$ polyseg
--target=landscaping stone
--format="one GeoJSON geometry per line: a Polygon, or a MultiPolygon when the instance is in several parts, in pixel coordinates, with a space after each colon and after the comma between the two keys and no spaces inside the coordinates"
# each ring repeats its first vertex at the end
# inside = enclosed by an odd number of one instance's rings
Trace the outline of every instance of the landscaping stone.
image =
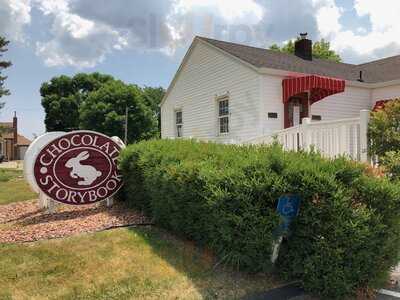
{"type": "Polygon", "coordinates": [[[96,204],[81,206],[74,206],[60,205],[54,214],[50,214],[46,211],[39,208],[36,200],[32,200],[0,206],[0,243],[29,242],[46,239],[59,238],[81,233],[93,232],[121,226],[149,224],[149,220],[142,214],[126,208],[120,204],[116,204],[111,208],[96,204]]]}

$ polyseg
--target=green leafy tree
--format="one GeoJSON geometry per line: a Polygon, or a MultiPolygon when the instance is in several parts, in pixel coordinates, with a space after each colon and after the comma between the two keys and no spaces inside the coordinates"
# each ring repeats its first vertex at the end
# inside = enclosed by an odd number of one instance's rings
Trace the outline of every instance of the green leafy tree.
{"type": "MultiPolygon", "coordinates": [[[[321,40],[314,43],[312,48],[313,52],[313,57],[315,58],[331,60],[337,62],[341,62],[341,58],[335,51],[330,49],[330,43],[324,39],[321,39],[321,40]]],[[[287,53],[294,54],[295,50],[295,40],[289,40],[288,42],[281,47],[280,47],[276,44],[271,45],[268,49],[287,53]]]]}
{"type": "Polygon", "coordinates": [[[97,90],[90,93],[86,99],[82,103],[79,109],[80,128],[94,130],[105,133],[110,136],[115,136],[124,137],[125,110],[127,106],[129,108],[128,119],[128,142],[133,142],[153,137],[158,133],[157,124],[157,117],[151,108],[145,100],[142,91],[138,86],[126,84],[121,81],[109,81],[97,90]]]}
{"type": "Polygon", "coordinates": [[[115,80],[112,76],[99,74],[99,73],[86,74],[80,73],[71,78],[71,77],[63,75],[58,77],[54,77],[48,82],[43,83],[40,89],[40,93],[42,97],[42,105],[45,111],[45,123],[47,131],[66,131],[80,128],[79,127],[79,106],[87,97],[89,93],[98,89],[107,82],[115,80]]]}
{"type": "MultiPolygon", "coordinates": [[[[7,78],[7,76],[3,76],[2,73],[3,70],[11,66],[12,65],[10,61],[5,61],[1,59],[6,51],[8,51],[7,46],[10,43],[5,38],[0,36],[0,98],[3,96],[8,95],[10,94],[9,90],[4,87],[4,82],[7,78]]],[[[0,102],[0,109],[4,107],[4,102],[0,102]]],[[[5,129],[1,127],[0,127],[0,135],[5,129]]]]}
{"type": "Polygon", "coordinates": [[[146,87],[142,89],[135,85],[129,85],[117,80],[111,76],[97,73],[87,74],[81,73],[71,77],[64,75],[52,78],[49,82],[43,83],[40,90],[42,98],[42,104],[45,110],[45,123],[47,131],[66,131],[78,129],[86,129],[95,130],[111,136],[115,135],[124,138],[125,107],[129,107],[128,134],[128,142],[132,142],[158,135],[157,120],[159,116],[159,104],[164,94],[163,88],[146,87]]]}
{"type": "Polygon", "coordinates": [[[400,179],[400,99],[395,100],[385,104],[384,108],[370,114],[372,115],[369,124],[368,135],[370,143],[369,149],[370,155],[377,156],[380,164],[385,167],[392,178],[400,179]]]}
{"type": "Polygon", "coordinates": [[[12,65],[10,61],[5,61],[1,60],[1,59],[6,51],[8,51],[7,46],[10,43],[5,38],[0,36],[0,98],[3,96],[8,95],[10,94],[9,90],[4,87],[4,82],[7,78],[7,76],[3,76],[2,73],[3,70],[11,66],[12,65]]]}
{"type": "Polygon", "coordinates": [[[143,99],[148,106],[150,107],[154,114],[157,120],[158,124],[158,128],[159,134],[161,131],[161,117],[160,104],[165,94],[165,89],[161,87],[154,88],[152,87],[147,87],[143,88],[143,99]]]}

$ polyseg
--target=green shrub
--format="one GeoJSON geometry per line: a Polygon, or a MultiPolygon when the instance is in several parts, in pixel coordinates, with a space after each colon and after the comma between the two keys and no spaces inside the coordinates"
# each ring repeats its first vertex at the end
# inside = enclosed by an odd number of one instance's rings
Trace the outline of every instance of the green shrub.
{"type": "Polygon", "coordinates": [[[345,159],[325,160],[315,153],[297,153],[285,152],[277,145],[267,147],[223,145],[190,141],[159,140],[139,143],[128,147],[121,155],[120,166],[125,179],[124,198],[130,204],[143,210],[161,226],[193,240],[212,249],[222,262],[251,272],[268,271],[272,268],[270,263],[271,245],[274,238],[272,233],[279,223],[279,217],[276,212],[277,200],[282,194],[293,193],[300,195],[302,201],[299,215],[291,226],[291,236],[282,244],[276,268],[286,279],[301,279],[306,290],[328,297],[341,297],[352,292],[358,288],[379,286],[387,277],[390,267],[396,265],[400,248],[399,203],[400,189],[385,179],[378,179],[365,175],[363,166],[345,159]]]}
{"type": "Polygon", "coordinates": [[[378,158],[379,165],[384,167],[390,179],[396,180],[400,178],[400,99],[395,100],[385,104],[384,108],[370,114],[372,115],[369,123],[368,135],[370,141],[369,150],[370,155],[378,158]]]}
{"type": "Polygon", "coordinates": [[[370,154],[373,155],[383,156],[389,151],[395,151],[400,149],[400,98],[396,101],[389,102],[385,104],[384,108],[372,113],[370,119],[368,133],[371,144],[369,148],[370,154]]]}
{"type": "Polygon", "coordinates": [[[385,155],[380,158],[380,162],[385,169],[391,179],[395,180],[399,180],[400,178],[400,150],[396,150],[398,151],[389,151],[385,153],[385,155]]]}

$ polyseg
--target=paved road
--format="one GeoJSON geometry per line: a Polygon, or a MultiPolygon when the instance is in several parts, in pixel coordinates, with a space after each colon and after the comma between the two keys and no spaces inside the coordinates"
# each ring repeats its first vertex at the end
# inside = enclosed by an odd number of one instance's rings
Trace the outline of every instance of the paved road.
{"type": "MultiPolygon", "coordinates": [[[[261,293],[250,296],[243,299],[244,300],[318,300],[318,298],[313,297],[306,295],[302,289],[296,284],[290,284],[261,293]]],[[[376,300],[400,300],[400,293],[395,291],[385,290],[381,290],[379,294],[377,295],[376,300]]]]}

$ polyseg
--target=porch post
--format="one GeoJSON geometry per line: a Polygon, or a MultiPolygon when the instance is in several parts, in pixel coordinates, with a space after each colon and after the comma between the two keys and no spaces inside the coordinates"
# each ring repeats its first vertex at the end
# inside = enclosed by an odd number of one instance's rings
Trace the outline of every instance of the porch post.
{"type": "Polygon", "coordinates": [[[360,161],[363,162],[369,162],[368,151],[368,126],[370,115],[370,111],[368,110],[361,110],[360,113],[360,161]]]}
{"type": "Polygon", "coordinates": [[[309,151],[311,150],[312,138],[310,128],[311,119],[308,117],[302,119],[302,125],[301,125],[303,136],[302,146],[304,150],[309,151]]]}

